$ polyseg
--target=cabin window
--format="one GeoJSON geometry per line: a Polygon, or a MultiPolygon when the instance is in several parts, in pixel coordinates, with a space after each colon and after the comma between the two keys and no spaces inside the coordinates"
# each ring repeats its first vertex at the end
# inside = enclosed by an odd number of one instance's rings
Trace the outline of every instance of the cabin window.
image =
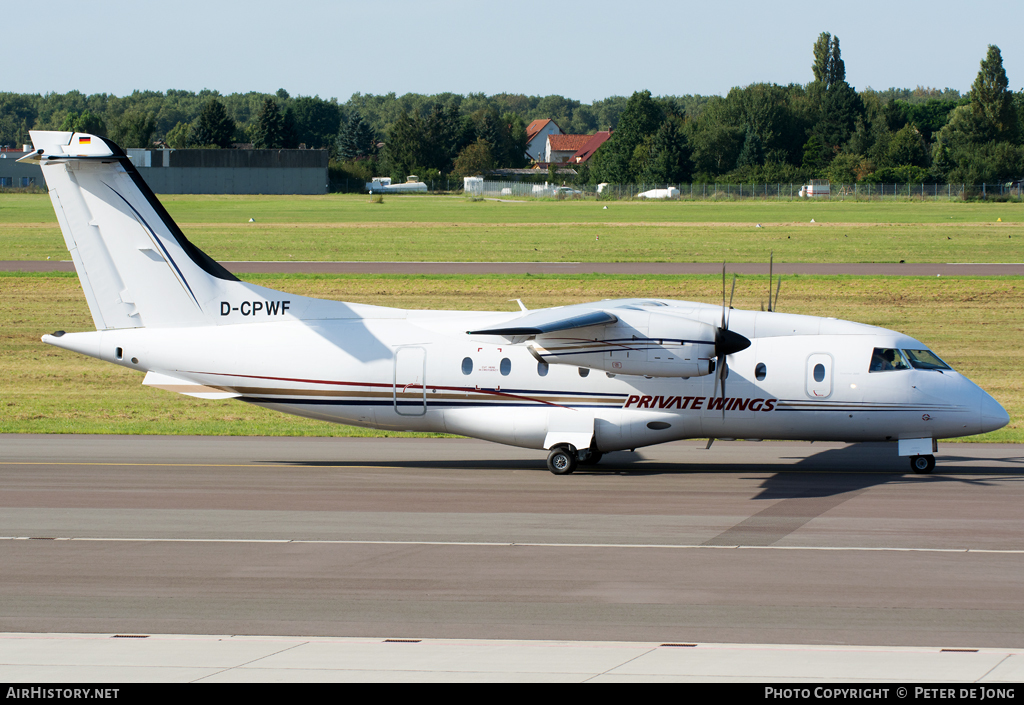
{"type": "Polygon", "coordinates": [[[870,373],[898,370],[910,369],[910,365],[906,360],[902,352],[898,349],[880,348],[875,348],[872,355],[869,370],[870,373]]]}
{"type": "Polygon", "coordinates": [[[923,350],[904,350],[902,351],[909,362],[915,369],[934,370],[951,370],[951,368],[929,350],[925,349],[923,350]]]}
{"type": "Polygon", "coordinates": [[[816,382],[822,382],[825,377],[825,369],[824,365],[819,363],[814,366],[813,371],[813,377],[816,382]]]}
{"type": "Polygon", "coordinates": [[[537,363],[537,371],[538,375],[542,377],[547,375],[549,371],[549,367],[548,363],[542,361],[537,363]]]}
{"type": "Polygon", "coordinates": [[[577,369],[580,377],[586,377],[590,374],[590,369],[581,367],[577,369]]]}
{"type": "Polygon", "coordinates": [[[462,362],[462,367],[461,367],[463,375],[468,375],[472,373],[473,367],[473,360],[469,357],[465,357],[462,362]]]}
{"type": "Polygon", "coordinates": [[[503,358],[500,363],[499,370],[502,376],[507,376],[511,373],[511,362],[509,358],[503,358]]]}
{"type": "Polygon", "coordinates": [[[763,381],[766,377],[766,365],[763,363],[757,363],[755,370],[755,378],[759,381],[763,381]]]}

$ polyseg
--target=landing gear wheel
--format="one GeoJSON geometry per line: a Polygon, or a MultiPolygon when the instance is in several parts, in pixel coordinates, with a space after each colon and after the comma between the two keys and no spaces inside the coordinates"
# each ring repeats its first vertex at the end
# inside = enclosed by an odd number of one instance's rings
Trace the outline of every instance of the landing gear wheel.
{"type": "Polygon", "coordinates": [[[592,448],[586,458],[579,461],[580,465],[595,465],[599,463],[603,456],[602,452],[592,448]]]}
{"type": "Polygon", "coordinates": [[[932,455],[920,455],[911,457],[910,461],[913,472],[919,474],[927,474],[931,473],[935,466],[935,457],[932,455]]]}
{"type": "Polygon", "coordinates": [[[578,461],[578,456],[576,450],[570,447],[560,446],[551,450],[547,459],[547,464],[548,468],[553,474],[560,475],[565,475],[570,474],[576,469],[578,461]]]}

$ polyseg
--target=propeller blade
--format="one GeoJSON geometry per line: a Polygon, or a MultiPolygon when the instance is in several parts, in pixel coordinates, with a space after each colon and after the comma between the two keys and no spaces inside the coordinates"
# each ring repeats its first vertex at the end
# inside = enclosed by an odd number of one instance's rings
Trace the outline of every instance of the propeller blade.
{"type": "Polygon", "coordinates": [[[723,360],[723,363],[720,369],[721,371],[722,400],[722,414],[723,422],[725,419],[725,410],[726,388],[726,378],[728,374],[727,360],[723,360]]]}
{"type": "Polygon", "coordinates": [[[768,310],[769,312],[773,311],[771,297],[771,293],[773,277],[773,251],[771,251],[770,256],[769,283],[768,294],[769,292],[769,305],[768,310]]]}
{"type": "Polygon", "coordinates": [[[718,389],[720,377],[718,368],[720,365],[721,360],[717,358],[715,359],[716,365],[716,369],[714,373],[715,377],[715,384],[712,398],[716,398],[718,395],[718,389]]]}
{"type": "Polygon", "coordinates": [[[775,304],[772,309],[773,311],[777,311],[777,303],[778,299],[779,291],[781,287],[781,276],[779,280],[778,280],[775,300],[775,304]]]}
{"type": "Polygon", "coordinates": [[[722,298],[723,302],[722,315],[722,319],[721,328],[726,328],[726,312],[725,305],[726,301],[725,297],[726,277],[726,264],[727,263],[723,262],[722,279],[722,298]]]}

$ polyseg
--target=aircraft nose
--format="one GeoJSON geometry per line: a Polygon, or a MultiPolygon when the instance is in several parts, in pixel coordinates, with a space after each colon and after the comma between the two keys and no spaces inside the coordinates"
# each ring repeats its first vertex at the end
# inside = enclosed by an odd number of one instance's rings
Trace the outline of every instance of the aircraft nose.
{"type": "Polygon", "coordinates": [[[1009,423],[1009,416],[1005,409],[992,397],[986,394],[982,401],[981,408],[981,420],[982,432],[988,432],[1000,429],[1009,423]]]}

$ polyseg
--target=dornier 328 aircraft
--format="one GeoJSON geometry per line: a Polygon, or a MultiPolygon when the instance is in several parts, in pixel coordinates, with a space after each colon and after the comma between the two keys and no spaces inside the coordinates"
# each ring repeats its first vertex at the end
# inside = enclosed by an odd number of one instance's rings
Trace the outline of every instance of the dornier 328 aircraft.
{"type": "Polygon", "coordinates": [[[202,398],[232,398],[291,414],[380,429],[444,432],[548,451],[548,469],[557,474],[571,473],[580,464],[596,464],[604,453],[689,438],[892,441],[918,474],[933,470],[936,439],[984,433],[1007,425],[1009,415],[991,396],[943,362],[921,342],[894,331],[841,320],[780,313],[733,310],[723,305],[655,299],[610,300],[515,313],[405,310],[295,296],[242,282],[188,241],[119,147],[104,138],[81,133],[32,131],[34,151],[21,160],[40,164],[56,214],[79,276],[97,331],[43,335],[46,343],[147,373],[143,384],[202,398]]]}

